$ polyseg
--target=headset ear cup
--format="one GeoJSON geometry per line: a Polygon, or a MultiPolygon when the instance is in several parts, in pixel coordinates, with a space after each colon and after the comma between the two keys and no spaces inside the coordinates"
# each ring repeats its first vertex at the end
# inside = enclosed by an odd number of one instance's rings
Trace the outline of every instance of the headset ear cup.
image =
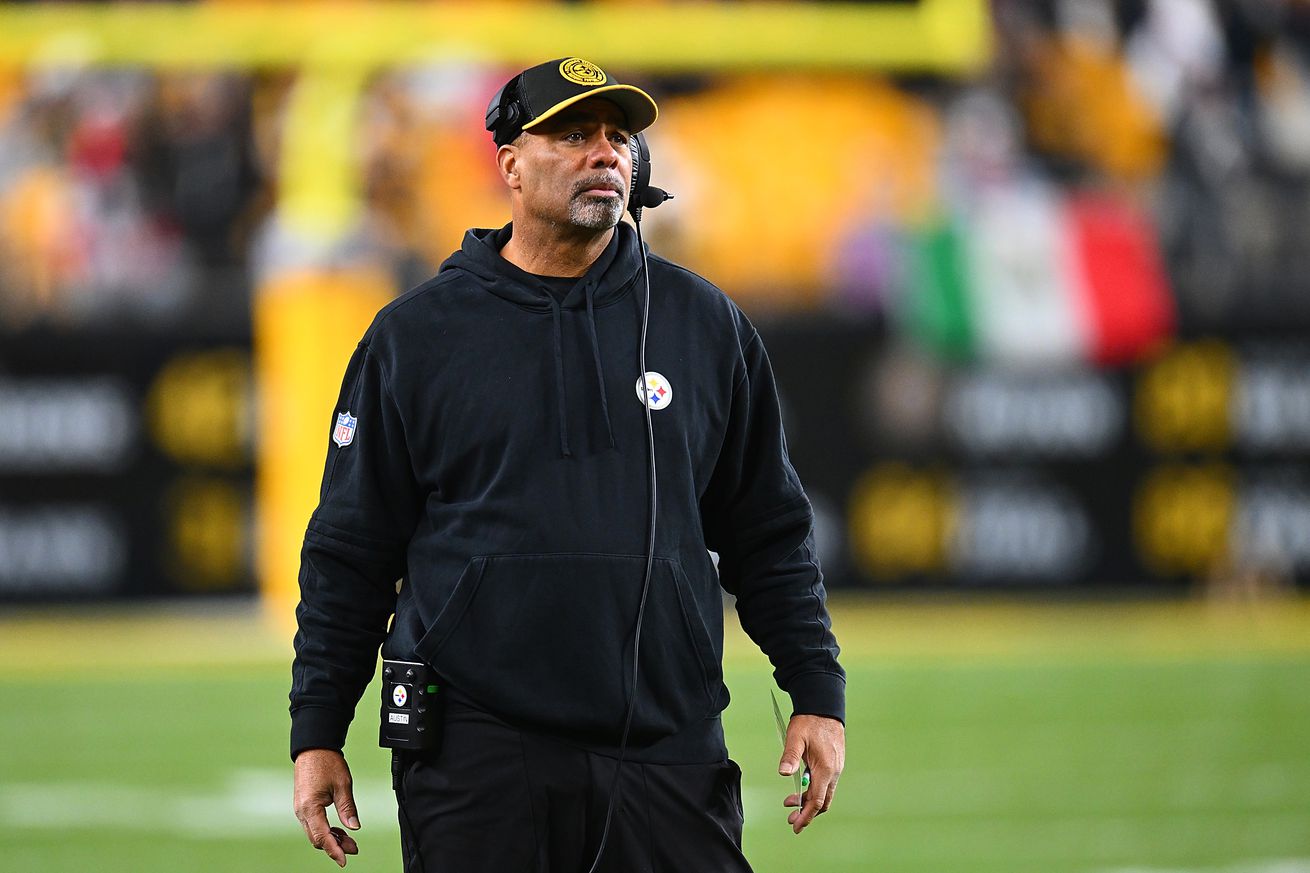
{"type": "Polygon", "coordinates": [[[630,137],[629,142],[632,158],[632,176],[628,206],[628,210],[633,216],[634,220],[640,220],[641,209],[645,203],[647,189],[649,185],[651,169],[650,151],[643,134],[639,133],[630,137]]]}
{"type": "Polygon", "coordinates": [[[502,105],[504,93],[506,86],[502,86],[491,99],[488,104],[485,115],[485,129],[494,133],[502,118],[503,114],[502,105]]]}
{"type": "Polygon", "coordinates": [[[508,142],[513,138],[508,135],[512,132],[517,136],[517,129],[525,113],[519,98],[519,77],[515,77],[499,89],[488,104],[485,119],[485,128],[493,134],[493,141],[499,146],[508,142]]]}

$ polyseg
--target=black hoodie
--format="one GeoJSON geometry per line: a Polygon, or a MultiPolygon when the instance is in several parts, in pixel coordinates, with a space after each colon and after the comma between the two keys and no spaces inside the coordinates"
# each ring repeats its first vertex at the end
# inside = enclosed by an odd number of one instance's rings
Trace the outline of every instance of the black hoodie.
{"type": "MultiPolygon", "coordinates": [[[[426,660],[458,695],[513,724],[605,750],[618,742],[631,680],[632,637],[644,572],[648,518],[647,446],[638,357],[644,287],[635,232],[622,222],[606,250],[561,301],[539,280],[499,256],[512,230],[472,230],[434,278],[382,308],[348,364],[335,412],[320,500],[305,533],[291,695],[291,748],[341,748],[356,704],[374,673],[379,644],[387,657],[426,660]]],[[[776,682],[792,696],[794,711],[844,719],[845,675],[838,663],[812,531],[813,512],[787,454],[775,383],[762,342],[747,318],[728,297],[697,275],[652,254],[647,369],[663,376],[673,396],[652,412],[659,497],[654,565],[641,645],[638,696],[631,737],[633,759],[692,763],[724,757],[719,714],[729,701],[722,679],[722,588],[734,594],[742,626],[772,660],[776,682]]]]}

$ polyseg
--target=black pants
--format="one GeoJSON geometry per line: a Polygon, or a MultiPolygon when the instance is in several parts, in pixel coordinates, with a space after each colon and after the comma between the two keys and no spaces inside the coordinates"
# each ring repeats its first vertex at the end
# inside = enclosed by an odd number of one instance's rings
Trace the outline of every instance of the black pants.
{"type": "MultiPolygon", "coordinates": [[[[588,873],[600,841],[616,759],[515,730],[492,717],[461,705],[447,704],[441,749],[433,753],[405,753],[398,795],[405,873],[588,873]]],[[[607,873],[752,873],[741,851],[742,817],[739,767],[729,759],[718,763],[685,765],[624,763],[606,849],[598,870],[607,873]]]]}

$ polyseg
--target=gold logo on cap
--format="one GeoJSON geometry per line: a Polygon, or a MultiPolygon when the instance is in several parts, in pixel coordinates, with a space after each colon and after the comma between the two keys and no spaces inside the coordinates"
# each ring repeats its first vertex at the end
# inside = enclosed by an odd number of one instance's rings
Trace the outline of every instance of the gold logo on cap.
{"type": "Polygon", "coordinates": [[[560,74],[567,80],[583,86],[596,86],[604,84],[607,80],[605,72],[595,65],[585,60],[576,57],[564,60],[560,65],[560,74]]]}

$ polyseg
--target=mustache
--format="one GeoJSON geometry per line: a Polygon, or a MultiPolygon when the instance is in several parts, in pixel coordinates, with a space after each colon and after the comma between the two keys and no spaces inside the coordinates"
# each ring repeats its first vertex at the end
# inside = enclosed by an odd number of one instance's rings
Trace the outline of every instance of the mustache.
{"type": "Polygon", "coordinates": [[[622,197],[626,192],[626,188],[621,177],[616,174],[599,174],[581,180],[575,184],[573,195],[575,197],[592,188],[609,188],[618,192],[622,197]]]}

